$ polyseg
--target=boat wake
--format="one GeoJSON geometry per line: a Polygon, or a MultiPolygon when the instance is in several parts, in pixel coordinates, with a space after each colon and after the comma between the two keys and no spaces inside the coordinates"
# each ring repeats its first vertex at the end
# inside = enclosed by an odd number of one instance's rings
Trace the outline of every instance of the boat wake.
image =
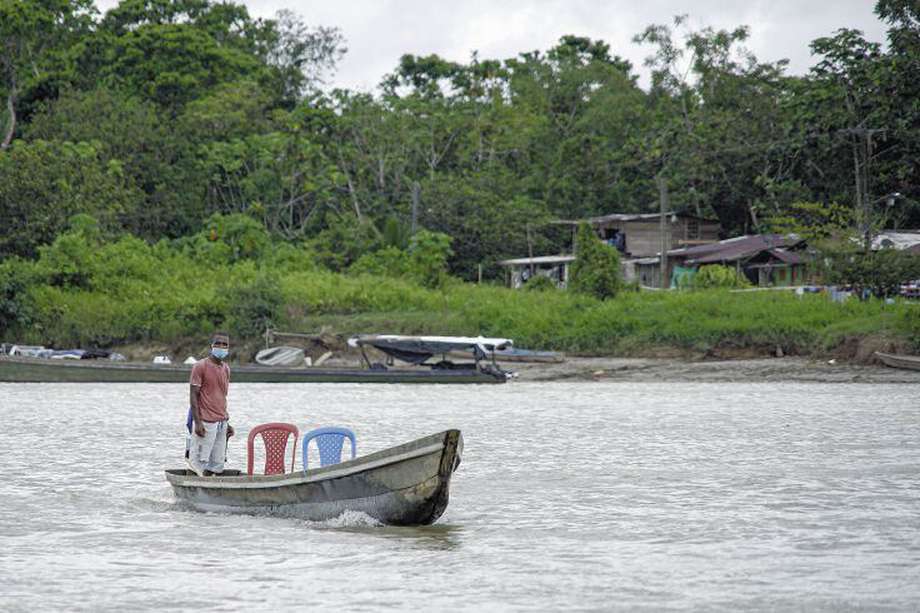
{"type": "Polygon", "coordinates": [[[322,521],[313,521],[305,520],[305,523],[311,527],[321,529],[363,528],[372,528],[385,526],[384,524],[364,512],[351,510],[346,510],[341,514],[334,518],[322,521]]]}

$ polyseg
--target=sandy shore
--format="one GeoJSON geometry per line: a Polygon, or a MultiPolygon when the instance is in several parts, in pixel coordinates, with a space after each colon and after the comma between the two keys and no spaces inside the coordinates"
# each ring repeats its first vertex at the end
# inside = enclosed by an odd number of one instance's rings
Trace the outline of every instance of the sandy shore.
{"type": "MultiPolygon", "coordinates": [[[[920,371],[901,370],[879,365],[868,365],[842,359],[820,359],[797,357],[768,358],[694,359],[685,357],[647,358],[568,357],[561,363],[500,363],[501,367],[516,372],[518,381],[691,381],[714,382],[775,382],[796,381],[800,382],[885,383],[920,383],[920,371]]],[[[131,360],[148,363],[154,354],[164,353],[177,357],[180,362],[184,355],[203,355],[191,347],[176,347],[145,345],[134,345],[116,348],[131,360]]],[[[323,347],[320,351],[333,351],[333,356],[325,365],[331,367],[363,368],[364,364],[361,354],[353,350],[323,347]]],[[[368,350],[372,361],[385,362],[385,355],[368,350]]],[[[247,364],[258,347],[243,351],[247,364]]]]}
{"type": "Polygon", "coordinates": [[[575,357],[558,364],[533,364],[519,363],[502,365],[517,372],[519,381],[554,381],[559,380],[608,381],[686,381],[709,382],[764,382],[885,383],[920,383],[920,371],[901,370],[882,366],[853,365],[834,360],[818,361],[795,357],[709,361],[682,361],[667,359],[587,358],[575,357]]]}

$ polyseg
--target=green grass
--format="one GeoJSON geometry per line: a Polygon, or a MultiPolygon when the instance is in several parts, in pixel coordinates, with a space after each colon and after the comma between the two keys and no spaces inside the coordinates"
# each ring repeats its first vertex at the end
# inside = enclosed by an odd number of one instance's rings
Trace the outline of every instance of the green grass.
{"type": "MultiPolygon", "coordinates": [[[[233,327],[235,313],[259,313],[264,304],[281,304],[268,318],[276,328],[291,331],[315,331],[324,326],[342,334],[373,332],[513,337],[518,346],[593,355],[647,355],[660,348],[703,353],[719,348],[767,348],[781,346],[787,353],[820,354],[860,338],[894,339],[913,347],[920,331],[920,306],[901,303],[889,305],[877,300],[834,303],[822,295],[797,296],[787,292],[755,292],[733,293],[723,290],[653,293],[625,292],[606,302],[561,291],[527,292],[452,282],[442,289],[428,289],[405,279],[339,274],[294,263],[271,266],[250,261],[222,263],[166,248],[127,239],[84,250],[78,245],[45,254],[37,262],[9,261],[0,266],[0,285],[26,288],[5,296],[0,291],[0,312],[19,313],[1,332],[5,340],[65,346],[104,346],[141,341],[173,343],[207,334],[216,327],[233,327]],[[240,309],[239,300],[257,300],[259,296],[236,291],[243,286],[271,288],[278,299],[240,309]]],[[[263,322],[247,322],[246,329],[259,329],[263,322]]]]}

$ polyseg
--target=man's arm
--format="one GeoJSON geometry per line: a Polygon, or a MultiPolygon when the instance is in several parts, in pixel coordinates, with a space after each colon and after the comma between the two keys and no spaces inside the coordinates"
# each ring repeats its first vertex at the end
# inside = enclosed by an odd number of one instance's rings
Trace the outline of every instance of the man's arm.
{"type": "Polygon", "coordinates": [[[197,436],[201,437],[205,436],[205,429],[201,420],[198,402],[198,397],[201,390],[200,386],[192,384],[190,386],[190,406],[192,411],[194,432],[197,436]]]}

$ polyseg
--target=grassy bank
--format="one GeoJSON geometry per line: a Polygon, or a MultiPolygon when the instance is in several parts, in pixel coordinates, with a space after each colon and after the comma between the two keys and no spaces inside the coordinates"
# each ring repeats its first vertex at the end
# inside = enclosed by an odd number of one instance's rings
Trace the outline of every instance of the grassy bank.
{"type": "Polygon", "coordinates": [[[150,245],[129,237],[105,243],[77,233],[62,236],[35,261],[8,260],[0,264],[0,320],[3,340],[67,347],[107,346],[145,342],[177,345],[207,336],[215,327],[226,328],[238,339],[255,341],[267,324],[285,330],[314,331],[324,326],[339,334],[374,332],[506,336],[522,347],[560,350],[577,354],[618,356],[683,355],[758,355],[781,348],[785,354],[854,356],[871,348],[915,349],[920,327],[920,307],[905,303],[889,304],[879,301],[833,303],[821,295],[796,296],[786,292],[730,293],[723,290],[658,293],[625,292],[606,302],[560,291],[528,292],[449,281],[435,290],[403,278],[332,273],[316,265],[308,252],[287,245],[265,250],[257,260],[238,257],[206,242],[150,245]]]}
{"type": "Polygon", "coordinates": [[[375,332],[507,336],[520,346],[592,355],[647,356],[669,351],[695,355],[774,351],[778,345],[787,354],[830,355],[867,342],[913,348],[920,326],[920,307],[901,303],[890,305],[875,300],[837,304],[820,295],[797,296],[784,292],[735,293],[719,290],[673,293],[622,293],[615,299],[603,301],[562,292],[526,292],[452,282],[439,289],[428,289],[405,280],[377,276],[336,274],[314,267],[295,253],[269,261],[225,264],[128,241],[101,248],[85,260],[55,261],[47,252],[38,262],[6,261],[0,269],[5,290],[5,340],[59,346],[108,346],[136,342],[180,344],[189,339],[200,339],[216,327],[226,328],[239,339],[255,339],[269,322],[279,329],[312,331],[324,326],[340,334],[375,332]]]}
{"type": "MultiPolygon", "coordinates": [[[[348,313],[316,310],[300,315],[291,323],[301,329],[316,329],[324,325],[338,331],[360,332],[387,331],[407,333],[478,334],[511,337],[522,347],[560,350],[576,354],[633,357],[667,355],[701,356],[706,355],[772,355],[778,347],[786,354],[866,358],[865,353],[880,347],[913,350],[920,307],[907,304],[886,305],[881,301],[834,303],[820,295],[797,296],[784,292],[734,293],[722,290],[675,293],[625,293],[612,300],[600,301],[559,292],[537,293],[515,292],[500,288],[460,286],[441,292],[409,292],[399,308],[360,308],[348,313]]],[[[373,278],[345,283],[362,283],[370,304],[377,304],[373,278]]]]}

